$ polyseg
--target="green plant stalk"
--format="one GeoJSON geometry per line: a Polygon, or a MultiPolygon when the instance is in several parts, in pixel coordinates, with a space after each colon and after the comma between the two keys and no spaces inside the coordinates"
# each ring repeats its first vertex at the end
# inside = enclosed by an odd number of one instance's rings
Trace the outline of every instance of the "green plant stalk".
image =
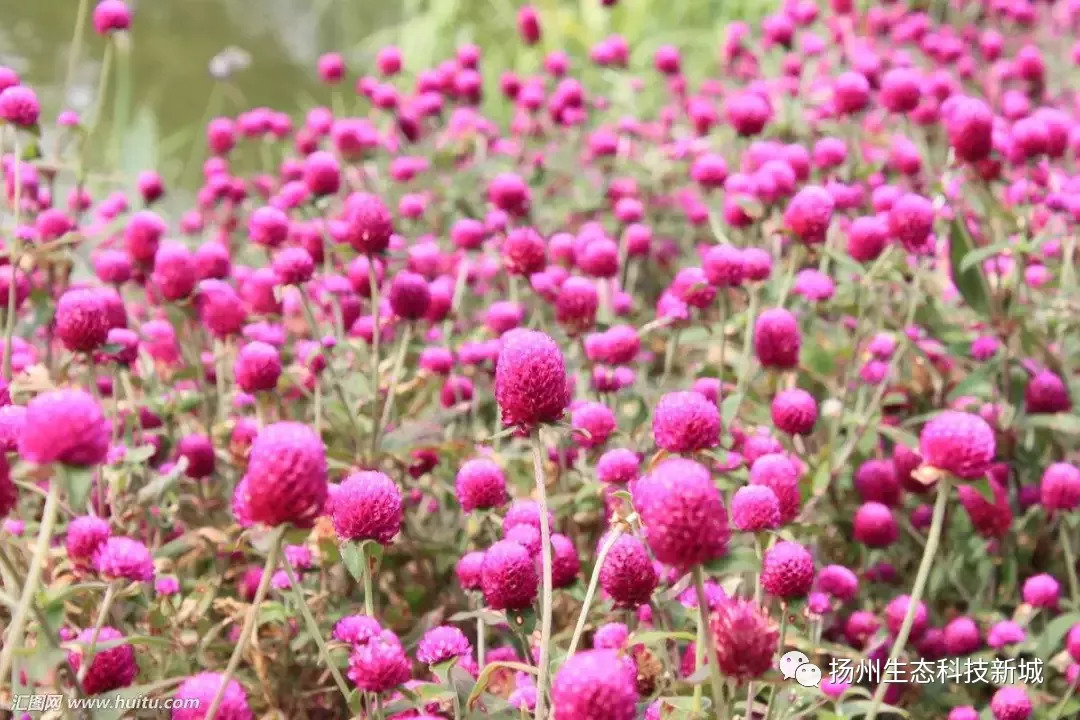
{"type": "MultiPolygon", "coordinates": [[[[782,653],[785,646],[786,633],[788,622],[788,616],[786,603],[781,603],[781,618],[779,626],[778,643],[778,651],[782,653]]],[[[766,710],[765,720],[771,720],[775,707],[775,702],[780,692],[779,683],[775,683],[772,688],[766,710]]]]}
{"type": "MultiPolygon", "coordinates": [[[[11,238],[12,248],[8,258],[11,265],[5,320],[3,359],[3,377],[9,382],[13,379],[12,370],[12,342],[17,311],[16,300],[17,275],[20,256],[20,249],[17,234],[13,234],[11,238]]],[[[17,131],[13,129],[14,163],[14,227],[18,228],[20,224],[21,204],[20,200],[22,189],[20,152],[17,131]]],[[[0,672],[0,678],[5,675],[0,672]]]]}
{"type": "Polygon", "coordinates": [[[663,369],[660,385],[662,386],[666,385],[671,373],[675,355],[677,351],[681,332],[680,328],[675,328],[673,333],[666,346],[663,369]]]}
{"type": "MultiPolygon", "coordinates": [[[[705,658],[705,640],[706,630],[705,623],[699,611],[695,644],[695,673],[702,668],[705,658]]],[[[701,716],[702,708],[703,687],[702,683],[698,683],[694,686],[693,695],[692,717],[697,718],[701,716]]]]}
{"type": "Polygon", "coordinates": [[[205,716],[205,720],[214,720],[222,702],[226,690],[255,631],[260,607],[269,589],[271,577],[277,565],[285,532],[288,526],[282,525],[274,530],[261,578],[251,605],[245,618],[238,641],[230,658],[218,689],[205,716]]]}
{"type": "MultiPolygon", "coordinates": [[[[362,435],[356,412],[349,400],[344,388],[344,384],[339,375],[328,351],[320,341],[318,345],[331,376],[331,383],[349,418],[357,443],[362,435]]],[[[318,325],[309,301],[303,289],[298,287],[298,294],[301,299],[301,307],[313,335],[315,335],[318,325]]]]}
{"type": "Polygon", "coordinates": [[[622,534],[622,530],[617,528],[610,532],[604,543],[599,550],[583,602],[569,647],[566,659],[573,657],[587,621],[587,617],[597,588],[604,561],[614,544],[622,534]]]}
{"type": "Polygon", "coordinates": [[[546,485],[543,464],[543,448],[539,428],[532,433],[534,472],[539,506],[542,554],[541,635],[538,662],[537,693],[534,718],[538,720],[543,720],[546,716],[544,710],[548,671],[550,637],[551,639],[553,582],[552,577],[552,551],[546,493],[546,485]]]}
{"type": "Polygon", "coordinates": [[[359,549],[362,565],[362,576],[364,589],[365,607],[365,614],[373,618],[375,617],[374,606],[373,581],[370,564],[367,554],[365,543],[360,543],[359,549]]]}
{"type": "Polygon", "coordinates": [[[725,288],[720,288],[719,307],[719,320],[717,325],[720,333],[718,365],[718,378],[719,382],[717,390],[717,403],[718,411],[721,406],[723,401],[723,391],[724,377],[726,370],[726,346],[727,342],[726,327],[728,312],[728,301],[725,288]]]}
{"type": "Polygon", "coordinates": [[[405,327],[399,340],[396,354],[389,380],[387,397],[384,403],[380,422],[378,426],[384,429],[388,426],[393,411],[396,388],[411,338],[412,330],[412,323],[406,323],[405,327]]]}
{"type": "Polygon", "coordinates": [[[1075,560],[1075,555],[1069,535],[1069,531],[1068,524],[1063,516],[1059,522],[1059,535],[1066,562],[1066,569],[1070,590],[1070,595],[1075,609],[1080,609],[1080,582],[1078,582],[1075,560]]]}
{"type": "MultiPolygon", "coordinates": [[[[907,642],[915,617],[917,608],[923,594],[940,540],[944,523],[945,512],[953,477],[945,473],[940,480],[927,541],[912,589],[905,617],[890,651],[886,665],[894,665],[907,642]]],[[[875,690],[866,719],[875,720],[888,686],[888,681],[883,679],[875,690]]]]}
{"type": "Polygon", "coordinates": [[[1078,686],[1076,682],[1069,685],[1069,686],[1065,694],[1054,708],[1050,717],[1050,720],[1060,720],[1068,703],[1072,698],[1076,692],[1078,686]]]}
{"type": "Polygon", "coordinates": [[[75,22],[69,52],[68,64],[63,87],[63,99],[66,104],[75,75],[80,57],[89,5],[88,0],[79,0],[75,18],[75,22]]]}
{"type": "Polygon", "coordinates": [[[331,673],[340,692],[348,706],[350,691],[341,674],[339,669],[333,662],[327,646],[316,621],[305,599],[302,588],[286,554],[282,555],[284,568],[289,580],[296,601],[308,627],[308,631],[315,641],[323,661],[331,673]]]}
{"type": "Polygon", "coordinates": [[[77,677],[80,683],[84,681],[94,659],[97,641],[101,630],[105,623],[108,614],[115,600],[117,592],[121,584],[119,580],[113,580],[107,587],[91,634],[90,641],[86,648],[77,677]]]}
{"type": "Polygon", "coordinates": [[[378,283],[376,274],[374,257],[369,257],[368,269],[369,281],[369,287],[373,318],[370,369],[372,388],[372,425],[370,447],[370,460],[374,463],[378,451],[380,387],[379,376],[379,357],[381,329],[380,324],[380,305],[378,283]]]}
{"type": "Polygon", "coordinates": [[[743,333],[743,343],[738,371],[739,375],[736,389],[737,403],[734,413],[731,417],[738,417],[738,413],[743,401],[743,396],[751,378],[752,348],[752,342],[754,325],[760,300],[761,287],[755,286],[748,291],[749,299],[746,311],[746,321],[743,333]]]}
{"type": "Polygon", "coordinates": [[[43,510],[42,519],[24,586],[17,605],[11,617],[6,640],[0,650],[0,678],[6,678],[11,670],[14,652],[22,643],[27,617],[40,583],[44,565],[49,549],[56,520],[59,502],[60,480],[59,473],[51,479],[43,510]]]}
{"type": "Polygon", "coordinates": [[[704,570],[700,564],[693,571],[698,604],[699,626],[699,636],[703,635],[708,658],[706,665],[709,669],[710,682],[714,706],[713,711],[714,716],[723,720],[727,719],[727,709],[724,694],[724,684],[716,658],[716,654],[712,635],[708,628],[709,607],[704,582],[704,570]],[[700,628],[704,628],[704,633],[701,632],[700,628]]]}
{"type": "Polygon", "coordinates": [[[485,661],[486,649],[486,627],[483,617],[477,617],[477,651],[478,667],[482,670],[486,665],[485,661]]]}

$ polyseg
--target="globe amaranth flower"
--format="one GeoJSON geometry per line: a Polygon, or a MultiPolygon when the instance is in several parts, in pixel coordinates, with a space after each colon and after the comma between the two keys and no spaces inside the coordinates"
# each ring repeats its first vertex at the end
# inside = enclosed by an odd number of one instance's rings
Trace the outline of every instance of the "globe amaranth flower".
{"type": "Polygon", "coordinates": [[[38,464],[60,463],[76,466],[95,466],[105,461],[109,445],[109,427],[100,404],[89,394],[81,390],[62,389],[45,392],[33,398],[27,406],[23,429],[19,442],[19,454],[25,460],[38,464]]]}
{"type": "Polygon", "coordinates": [[[801,336],[797,320],[791,312],[781,308],[772,308],[762,312],[755,321],[753,340],[755,353],[762,366],[779,369],[791,369],[798,365],[801,336]]]}
{"type": "MultiPolygon", "coordinates": [[[[616,606],[634,608],[648,602],[657,585],[658,577],[652,561],[644,544],[638,537],[623,534],[619,536],[610,547],[600,572],[600,584],[603,589],[614,601],[616,606]]],[[[608,540],[602,539],[599,544],[604,545],[608,540]]]]}
{"type": "MultiPolygon", "coordinates": [[[[171,720],[204,720],[207,713],[225,678],[223,674],[215,672],[204,672],[189,677],[180,684],[174,696],[176,700],[198,701],[190,704],[177,702],[172,709],[171,720]]],[[[215,716],[220,720],[252,720],[253,716],[243,687],[236,679],[229,679],[219,707],[215,716]]]]}
{"type": "Polygon", "coordinates": [[[792,388],[778,393],[774,398],[771,405],[771,415],[774,423],[779,430],[794,435],[805,435],[811,433],[818,417],[818,410],[816,401],[812,395],[804,390],[797,388],[792,388]]]}
{"type": "Polygon", "coordinates": [[[447,625],[441,625],[427,631],[420,640],[416,652],[416,657],[420,662],[430,665],[442,663],[452,658],[471,655],[472,650],[471,645],[462,631],[456,627],[447,625]]]}
{"type": "Polygon", "coordinates": [[[563,414],[570,400],[563,354],[554,341],[543,332],[521,329],[516,329],[504,334],[496,366],[495,393],[504,425],[531,428],[539,424],[557,421],[563,414]]]}
{"type": "Polygon", "coordinates": [[[717,662],[724,675],[735,679],[742,683],[759,677],[771,669],[779,638],[779,631],[757,604],[743,599],[735,598],[718,603],[711,615],[709,628],[713,635],[717,662]]]}
{"type": "Polygon", "coordinates": [[[475,458],[465,462],[458,471],[455,480],[456,493],[463,510],[467,512],[477,509],[487,509],[501,506],[507,502],[506,478],[501,468],[493,461],[487,458],[475,458]]]}
{"type": "Polygon", "coordinates": [[[1040,497],[1042,505],[1049,511],[1070,511],[1080,507],[1080,470],[1074,465],[1068,463],[1058,462],[1050,465],[1043,473],[1040,488],[1040,497]]]}
{"type": "MultiPolygon", "coordinates": [[[[82,688],[87,695],[94,695],[129,686],[134,682],[139,670],[132,645],[128,644],[121,644],[103,649],[99,649],[105,645],[120,640],[124,637],[120,631],[110,626],[103,626],[97,633],[93,657],[82,681],[82,688]]],[[[73,640],[81,647],[68,651],[68,661],[77,673],[82,669],[83,656],[94,637],[94,628],[88,628],[81,631],[73,640]]]]}
{"type": "Polygon", "coordinates": [[[108,579],[124,579],[134,582],[146,582],[152,580],[154,575],[153,558],[148,548],[142,542],[126,537],[109,537],[100,544],[94,555],[94,566],[101,575],[108,579]]]}
{"type": "Polygon", "coordinates": [[[996,443],[993,430],[980,416],[952,410],[940,413],[925,425],[920,435],[919,452],[925,464],[965,480],[977,479],[987,472],[996,452],[996,443]]]}
{"type": "Polygon", "coordinates": [[[606,451],[598,460],[595,467],[596,478],[603,482],[615,485],[624,485],[639,478],[641,461],[637,453],[626,448],[616,448],[606,451]]]}
{"type": "Polygon", "coordinates": [[[65,542],[65,547],[69,558],[74,564],[86,566],[91,563],[98,549],[111,535],[111,531],[108,521],[93,515],[75,517],[68,524],[65,542]]]}
{"type": "Polygon", "coordinates": [[[75,352],[91,352],[105,343],[109,328],[107,307],[101,290],[96,288],[77,288],[66,291],[57,302],[54,319],[56,335],[68,350],[75,352]]]}
{"type": "Polygon", "coordinates": [[[246,474],[248,503],[252,520],[273,526],[289,523],[302,527],[310,527],[324,508],[328,494],[326,452],[322,441],[312,428],[301,423],[286,421],[272,424],[261,430],[251,446],[246,474]]]}
{"type": "Polygon", "coordinates": [[[798,484],[799,470],[788,457],[778,452],[769,452],[754,459],[750,467],[749,480],[750,484],[764,486],[771,490],[779,502],[780,524],[787,524],[795,520],[801,508],[801,496],[798,484]]]}
{"type": "Polygon", "coordinates": [[[730,534],[726,509],[722,498],[707,469],[699,463],[681,458],[671,458],[662,462],[636,483],[632,489],[634,504],[642,518],[648,543],[658,561],[678,568],[687,569],[725,555],[730,534]]]}
{"type": "Polygon", "coordinates": [[[237,385],[246,393],[255,393],[275,389],[282,371],[282,365],[280,356],[276,348],[266,342],[255,341],[246,344],[240,348],[235,361],[233,370],[237,385]]]}
{"type": "Polygon", "coordinates": [[[397,636],[392,631],[384,631],[364,644],[355,645],[349,660],[348,676],[361,690],[378,693],[389,691],[405,683],[411,676],[411,665],[397,636]]]}
{"type": "Polygon", "coordinates": [[[487,605],[493,609],[504,609],[517,610],[531,605],[537,593],[538,585],[538,576],[534,558],[525,547],[511,540],[502,540],[493,544],[484,554],[481,569],[481,586],[487,605]]]}
{"type": "Polygon", "coordinates": [[[760,579],[762,587],[768,594],[784,599],[803,598],[811,589],[814,578],[814,561],[808,550],[797,542],[781,541],[765,552],[760,579]]]}
{"type": "Polygon", "coordinates": [[[996,691],[991,699],[990,708],[995,720],[1028,720],[1033,714],[1033,705],[1025,689],[1018,686],[1005,686],[996,691]]]}
{"type": "Polygon", "coordinates": [[[578,653],[564,663],[554,676],[551,689],[553,705],[552,720],[631,720],[635,717],[638,695],[635,685],[636,672],[632,661],[612,650],[591,650],[578,653]]]}
{"type": "Polygon", "coordinates": [[[664,394],[654,409],[652,426],[654,439],[657,446],[672,453],[693,452],[713,447],[719,443],[721,424],[720,414],[716,406],[699,393],[691,391],[680,391],[664,394]]]}
{"type": "Polygon", "coordinates": [[[383,473],[375,471],[363,471],[351,474],[339,485],[334,497],[332,516],[334,528],[342,539],[356,542],[372,540],[384,545],[390,543],[399,532],[403,519],[403,501],[401,492],[396,483],[383,473]]]}
{"type": "Polygon", "coordinates": [[[573,437],[575,443],[583,447],[592,448],[602,446],[617,429],[617,424],[615,415],[610,408],[599,402],[584,402],[573,408],[571,415],[571,424],[576,431],[573,437]]]}
{"type": "Polygon", "coordinates": [[[736,491],[731,501],[731,515],[732,523],[738,530],[746,532],[757,532],[778,528],[781,523],[780,503],[775,493],[766,485],[747,485],[736,491]]]}
{"type": "Polygon", "coordinates": [[[348,615],[340,619],[335,625],[332,632],[332,637],[336,640],[354,645],[365,643],[381,634],[383,629],[376,619],[366,615],[348,615]]]}

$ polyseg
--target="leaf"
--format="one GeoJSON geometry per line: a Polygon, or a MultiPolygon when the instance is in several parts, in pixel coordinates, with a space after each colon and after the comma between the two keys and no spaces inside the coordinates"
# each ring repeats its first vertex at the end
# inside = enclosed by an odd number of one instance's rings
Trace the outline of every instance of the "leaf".
{"type": "Polygon", "coordinates": [[[86,505],[93,482],[93,469],[88,467],[63,466],[62,474],[65,482],[69,505],[75,510],[81,512],[86,505]]]}
{"type": "Polygon", "coordinates": [[[469,695],[466,701],[466,708],[470,710],[485,689],[493,673],[500,668],[506,668],[521,672],[529,673],[534,675],[538,673],[538,669],[532,666],[517,662],[501,661],[488,663],[478,676],[473,690],[469,695]]]}
{"type": "Polygon", "coordinates": [[[675,631],[668,632],[660,631],[643,631],[632,635],[627,641],[627,645],[631,647],[635,645],[643,645],[650,646],[659,645],[670,639],[694,642],[696,638],[694,634],[689,632],[675,631]]]}
{"type": "Polygon", "coordinates": [[[1064,413],[1055,413],[1053,414],[1036,414],[1026,416],[1021,422],[1026,428],[1043,429],[1074,435],[1080,435],[1080,416],[1064,413]]]}
{"type": "Polygon", "coordinates": [[[736,412],[741,404],[743,397],[743,393],[734,393],[723,398],[720,409],[722,426],[726,428],[730,426],[736,412]]]}
{"type": "MultiPolygon", "coordinates": [[[[148,684],[129,687],[109,693],[110,697],[114,698],[119,701],[132,701],[152,695],[178,684],[186,678],[177,677],[148,684]]],[[[92,714],[93,720],[118,720],[130,711],[126,708],[127,702],[114,702],[111,708],[105,709],[95,709],[92,714]]]]}
{"type": "Polygon", "coordinates": [[[898,427],[881,424],[877,427],[879,433],[897,445],[903,445],[909,448],[918,448],[918,438],[913,434],[898,427]]]}
{"type": "Polygon", "coordinates": [[[726,556],[708,564],[709,573],[720,576],[751,572],[758,572],[760,568],[760,563],[753,548],[746,546],[733,548],[726,556]]]}
{"type": "Polygon", "coordinates": [[[989,475],[984,475],[977,480],[972,482],[971,485],[986,501],[992,505],[996,505],[996,500],[993,488],[990,483],[989,475]]]}
{"type": "Polygon", "coordinates": [[[1080,612],[1072,612],[1055,618],[1047,624],[1041,636],[1034,652],[1036,656],[1045,660],[1052,656],[1061,646],[1063,640],[1071,627],[1080,622],[1080,612]]]}
{"type": "Polygon", "coordinates": [[[990,245],[970,250],[964,257],[960,264],[959,269],[962,272],[981,264],[986,260],[1001,253],[1012,246],[1010,239],[990,245]]]}
{"type": "MultiPolygon", "coordinates": [[[[141,488],[136,496],[141,504],[157,501],[179,478],[187,468],[188,460],[187,456],[181,456],[167,474],[161,475],[141,488]]],[[[148,446],[153,451],[152,446],[148,446]]]]}
{"type": "Polygon", "coordinates": [[[989,305],[987,285],[981,266],[975,265],[963,269],[964,258],[972,252],[973,242],[962,213],[958,213],[951,224],[950,231],[950,270],[953,283],[968,306],[983,315],[989,314],[989,305]]]}
{"type": "MultiPolygon", "coordinates": [[[[840,707],[842,708],[846,717],[859,717],[867,715],[872,705],[872,701],[868,700],[855,700],[842,703],[840,707]]],[[[879,707],[880,714],[894,713],[904,718],[911,718],[910,713],[903,709],[882,703],[879,707]]]]}
{"type": "Polygon", "coordinates": [[[484,608],[479,610],[468,612],[460,612],[453,615],[448,619],[448,622],[459,622],[469,620],[482,619],[485,625],[492,626],[502,625],[507,623],[507,619],[504,613],[484,608]]]}

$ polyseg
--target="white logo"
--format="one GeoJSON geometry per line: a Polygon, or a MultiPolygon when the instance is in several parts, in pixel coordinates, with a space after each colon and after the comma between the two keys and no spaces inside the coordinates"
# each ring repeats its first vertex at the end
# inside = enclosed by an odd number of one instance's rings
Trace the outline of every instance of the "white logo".
{"type": "Polygon", "coordinates": [[[806,688],[816,687],[820,684],[822,673],[818,667],[810,664],[809,659],[805,654],[799,651],[794,650],[783,654],[779,664],[779,668],[784,678],[789,680],[794,678],[797,683],[806,688]]]}

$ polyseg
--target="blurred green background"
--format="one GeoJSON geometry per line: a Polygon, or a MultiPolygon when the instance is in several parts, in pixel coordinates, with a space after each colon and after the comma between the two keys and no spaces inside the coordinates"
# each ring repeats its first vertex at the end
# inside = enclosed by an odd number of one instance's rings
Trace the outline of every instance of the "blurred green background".
{"type": "MultiPolygon", "coordinates": [[[[331,92],[317,81],[314,66],[320,53],[342,51],[349,65],[349,82],[341,90],[351,96],[356,77],[373,72],[372,59],[379,47],[392,43],[402,48],[408,74],[450,57],[460,43],[475,42],[484,49],[482,64],[488,98],[496,95],[498,74],[506,69],[535,72],[547,50],[565,49],[581,62],[593,42],[618,31],[630,41],[633,68],[646,68],[657,45],[670,42],[682,48],[685,66],[714,65],[726,23],[734,18],[756,20],[777,3],[760,0],[701,0],[696,3],[666,0],[622,0],[613,8],[604,8],[599,0],[533,0],[541,14],[543,41],[534,49],[520,43],[516,29],[517,0],[128,0],[135,11],[131,39],[130,84],[122,80],[123,69],[115,67],[103,104],[97,138],[116,147],[104,156],[125,171],[157,165],[167,179],[179,179],[184,165],[202,156],[202,126],[208,113],[233,114],[255,106],[268,106],[298,115],[315,104],[330,104],[331,92]],[[232,46],[249,55],[251,64],[218,87],[209,69],[213,58],[232,46]]],[[[39,93],[50,121],[61,108],[74,108],[87,114],[94,104],[105,40],[94,33],[88,21],[68,93],[63,97],[79,0],[0,0],[0,62],[16,69],[39,93]]],[[[84,0],[91,10],[96,0],[84,0]]]]}

